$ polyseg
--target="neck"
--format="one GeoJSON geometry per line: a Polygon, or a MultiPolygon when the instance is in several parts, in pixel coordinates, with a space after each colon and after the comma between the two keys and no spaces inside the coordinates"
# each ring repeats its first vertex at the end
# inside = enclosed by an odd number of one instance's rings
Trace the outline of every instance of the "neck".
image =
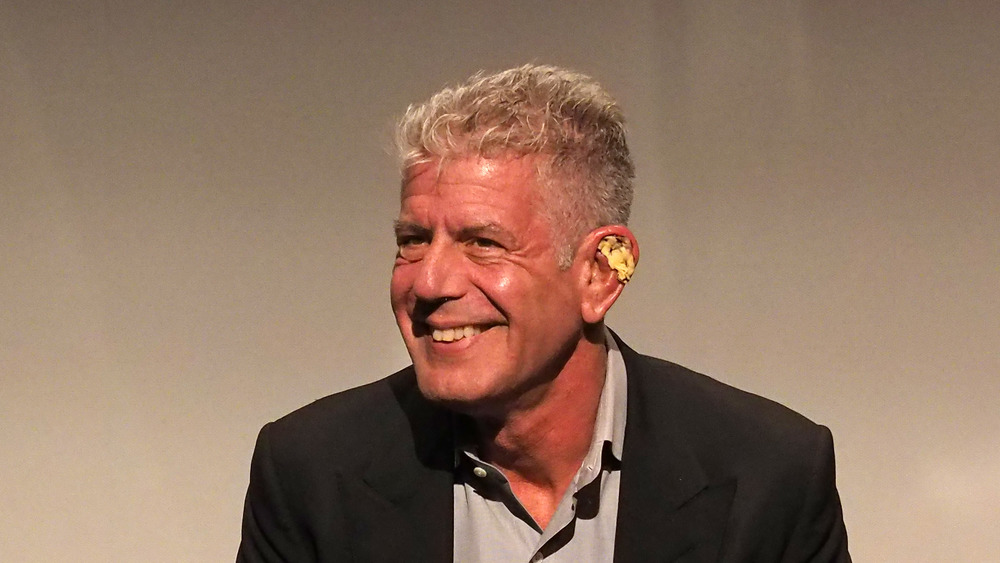
{"type": "Polygon", "coordinates": [[[504,411],[498,416],[474,417],[479,450],[484,459],[499,467],[507,477],[514,492],[539,524],[544,527],[580,466],[590,447],[606,372],[607,351],[603,341],[583,340],[558,375],[545,386],[533,391],[537,394],[523,405],[518,405],[504,411]]]}

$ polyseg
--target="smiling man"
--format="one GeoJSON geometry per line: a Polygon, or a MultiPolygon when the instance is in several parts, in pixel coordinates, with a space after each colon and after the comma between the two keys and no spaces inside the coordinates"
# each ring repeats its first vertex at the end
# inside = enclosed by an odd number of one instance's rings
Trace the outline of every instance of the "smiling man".
{"type": "Polygon", "coordinates": [[[620,561],[850,561],[834,476],[833,447],[829,431],[775,403],[734,389],[673,364],[636,354],[604,326],[604,317],[622,291],[638,258],[638,244],[627,225],[634,176],[621,113],[615,101],[590,78],[559,68],[528,65],[491,75],[479,75],[408,110],[398,129],[403,174],[400,211],[394,230],[398,246],[390,287],[392,310],[414,365],[377,382],[323,399],[263,427],[254,452],[239,561],[620,561]]]}

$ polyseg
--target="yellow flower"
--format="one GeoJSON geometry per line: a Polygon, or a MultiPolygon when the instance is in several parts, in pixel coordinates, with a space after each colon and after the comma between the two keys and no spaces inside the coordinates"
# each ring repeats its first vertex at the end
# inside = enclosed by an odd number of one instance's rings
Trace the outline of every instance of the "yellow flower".
{"type": "Polygon", "coordinates": [[[633,255],[630,241],[626,238],[614,235],[610,235],[603,238],[599,243],[598,250],[607,257],[610,267],[617,271],[618,280],[623,283],[627,283],[633,274],[635,269],[635,260],[633,255]]]}

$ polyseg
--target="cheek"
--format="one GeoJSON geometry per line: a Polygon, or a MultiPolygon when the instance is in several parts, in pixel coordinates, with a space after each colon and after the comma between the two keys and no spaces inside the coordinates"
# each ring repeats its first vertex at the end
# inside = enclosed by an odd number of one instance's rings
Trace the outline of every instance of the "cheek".
{"type": "Polygon", "coordinates": [[[411,276],[407,273],[405,266],[398,266],[393,269],[390,281],[390,299],[393,309],[397,310],[405,306],[412,282],[411,276]]]}
{"type": "Polygon", "coordinates": [[[513,277],[508,272],[503,272],[494,277],[493,285],[497,293],[502,294],[510,293],[515,285],[513,281],[513,277]]]}
{"type": "Polygon", "coordinates": [[[483,305],[497,310],[510,321],[510,315],[519,308],[524,301],[525,297],[523,289],[524,285],[524,273],[508,265],[492,265],[490,266],[480,266],[469,273],[469,280],[475,290],[470,293],[470,298],[487,301],[483,305]]]}

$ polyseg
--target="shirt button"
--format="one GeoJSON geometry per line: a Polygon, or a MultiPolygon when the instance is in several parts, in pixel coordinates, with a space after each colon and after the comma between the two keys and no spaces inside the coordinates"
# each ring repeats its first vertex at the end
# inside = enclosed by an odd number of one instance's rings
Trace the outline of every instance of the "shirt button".
{"type": "Polygon", "coordinates": [[[474,475],[479,478],[485,478],[487,475],[487,471],[481,467],[476,466],[473,470],[474,475]]]}

